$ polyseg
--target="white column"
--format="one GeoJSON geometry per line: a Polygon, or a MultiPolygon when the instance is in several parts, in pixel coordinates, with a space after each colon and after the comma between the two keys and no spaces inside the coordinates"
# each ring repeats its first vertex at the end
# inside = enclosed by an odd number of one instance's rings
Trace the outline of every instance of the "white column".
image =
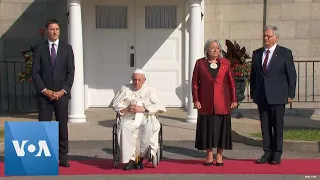
{"type": "Polygon", "coordinates": [[[69,122],[73,123],[77,123],[86,122],[86,117],[84,111],[84,84],[83,51],[82,29],[81,8],[81,0],[68,0],[69,6],[69,42],[72,47],[74,52],[75,64],[75,73],[73,86],[71,92],[71,98],[69,110],[69,122]]]}
{"type": "Polygon", "coordinates": [[[201,14],[201,0],[190,0],[190,6],[189,27],[189,78],[188,82],[189,88],[188,109],[188,113],[187,117],[186,122],[191,123],[196,123],[197,121],[197,110],[192,108],[194,107],[191,87],[192,83],[192,76],[194,67],[196,60],[202,57],[203,56],[202,49],[203,51],[202,42],[202,35],[201,14]]]}

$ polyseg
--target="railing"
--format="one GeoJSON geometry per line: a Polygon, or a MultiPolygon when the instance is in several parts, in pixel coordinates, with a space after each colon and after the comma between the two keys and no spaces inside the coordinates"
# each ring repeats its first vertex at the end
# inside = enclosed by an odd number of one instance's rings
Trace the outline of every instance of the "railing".
{"type": "MultiPolygon", "coordinates": [[[[315,70],[320,68],[320,61],[295,61],[295,65],[297,73],[296,95],[294,100],[293,103],[298,102],[320,102],[320,70],[317,71],[315,70]]],[[[252,101],[250,98],[250,86],[251,85],[247,86],[245,94],[246,94],[246,99],[242,102],[245,103],[251,103],[252,101]]]]}
{"type": "Polygon", "coordinates": [[[36,101],[33,95],[33,88],[34,88],[32,84],[28,82],[20,82],[19,78],[17,74],[24,69],[24,63],[17,61],[0,61],[0,112],[32,112],[36,111],[36,101]]]}
{"type": "MultiPolygon", "coordinates": [[[[36,101],[33,96],[33,92],[34,88],[32,83],[26,82],[20,82],[19,78],[17,74],[24,69],[24,63],[17,61],[0,61],[0,112],[35,112],[37,108],[36,107],[36,101]]],[[[316,69],[320,69],[320,61],[296,61],[295,64],[297,72],[297,77],[296,96],[294,102],[320,102],[320,70],[316,72],[316,69]]],[[[246,90],[246,98],[242,103],[253,103],[249,96],[249,85],[246,90]]]]}

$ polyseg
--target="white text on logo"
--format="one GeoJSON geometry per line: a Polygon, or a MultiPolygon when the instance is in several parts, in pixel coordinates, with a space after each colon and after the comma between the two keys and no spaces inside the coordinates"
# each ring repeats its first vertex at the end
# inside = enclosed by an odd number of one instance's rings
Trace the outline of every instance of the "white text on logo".
{"type": "MultiPolygon", "coordinates": [[[[24,145],[29,141],[27,140],[23,140],[20,146],[19,142],[16,140],[12,140],[13,145],[15,149],[17,156],[21,157],[25,156],[24,145]]],[[[37,154],[34,156],[38,157],[41,156],[42,152],[43,152],[45,156],[51,156],[49,149],[45,140],[39,140],[38,144],[39,150],[37,154]]],[[[33,144],[29,144],[31,145],[28,145],[27,150],[31,153],[35,152],[36,148],[37,147],[33,144]]]]}

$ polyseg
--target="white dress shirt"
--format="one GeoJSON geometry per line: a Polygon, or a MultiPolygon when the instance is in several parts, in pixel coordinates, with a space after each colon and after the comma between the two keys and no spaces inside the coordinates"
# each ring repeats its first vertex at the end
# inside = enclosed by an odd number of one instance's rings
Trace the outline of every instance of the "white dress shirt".
{"type": "Polygon", "coordinates": [[[49,46],[49,51],[51,56],[51,51],[52,45],[53,43],[56,45],[54,45],[56,53],[57,56],[57,52],[59,44],[59,40],[58,38],[55,42],[49,41],[51,40],[48,40],[49,46]]]}
{"type": "MultiPolygon", "coordinates": [[[[267,64],[267,70],[269,65],[269,64],[272,57],[275,49],[277,45],[278,44],[274,44],[269,50],[270,51],[269,54],[267,64]]],[[[268,49],[266,47],[263,53],[262,60],[262,65],[263,67],[264,60],[268,49]]]]}

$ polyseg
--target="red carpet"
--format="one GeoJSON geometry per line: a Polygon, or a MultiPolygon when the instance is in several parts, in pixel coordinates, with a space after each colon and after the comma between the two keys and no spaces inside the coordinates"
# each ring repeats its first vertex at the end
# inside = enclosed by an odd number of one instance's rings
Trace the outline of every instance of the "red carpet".
{"type": "MultiPolygon", "coordinates": [[[[126,171],[119,169],[113,169],[113,161],[108,159],[109,160],[91,160],[71,161],[71,168],[60,168],[60,175],[88,175],[111,174],[299,174],[316,175],[320,175],[320,159],[283,159],[281,165],[276,165],[262,164],[264,165],[255,164],[253,160],[224,160],[224,167],[211,166],[207,167],[202,165],[203,164],[203,160],[181,160],[179,159],[175,160],[171,159],[162,161],[157,168],[152,168],[151,164],[147,164],[143,170],[138,170],[126,171]]],[[[4,177],[4,163],[0,161],[0,177],[4,177]]]]}

